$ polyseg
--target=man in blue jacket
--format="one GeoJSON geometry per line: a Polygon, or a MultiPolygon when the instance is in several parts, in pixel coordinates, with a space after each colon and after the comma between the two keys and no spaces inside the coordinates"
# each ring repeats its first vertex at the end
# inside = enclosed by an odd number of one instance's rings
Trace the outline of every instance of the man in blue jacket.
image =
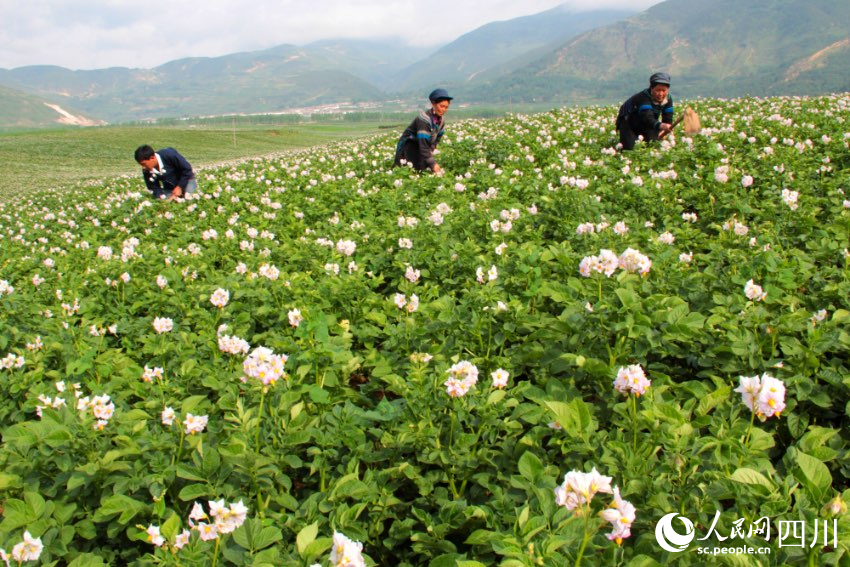
{"type": "Polygon", "coordinates": [[[197,189],[197,181],[191,164],[178,152],[173,148],[166,148],[155,152],[151,146],[143,145],[135,150],[135,160],[143,167],[143,176],[146,185],[156,199],[164,198],[173,199],[184,197],[197,189]]]}
{"type": "Polygon", "coordinates": [[[616,121],[616,127],[620,136],[620,141],[624,150],[632,150],[638,138],[642,136],[644,141],[657,140],[663,137],[672,130],[673,116],[673,102],[669,94],[671,79],[669,73],[657,72],[650,77],[650,87],[632,96],[620,107],[616,121]]]}

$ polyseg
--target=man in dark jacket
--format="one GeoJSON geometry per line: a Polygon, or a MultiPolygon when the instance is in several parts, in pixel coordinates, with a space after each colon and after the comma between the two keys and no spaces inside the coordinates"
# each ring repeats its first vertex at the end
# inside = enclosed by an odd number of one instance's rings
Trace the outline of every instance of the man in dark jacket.
{"type": "Polygon", "coordinates": [[[418,171],[429,170],[435,173],[441,172],[441,168],[436,162],[434,156],[434,150],[444,134],[444,125],[443,116],[447,111],[453,99],[445,89],[438,88],[431,92],[429,97],[432,107],[420,113],[404,131],[397,144],[394,166],[409,164],[418,171]]]}
{"type": "Polygon", "coordinates": [[[642,136],[645,141],[658,140],[672,130],[673,116],[673,102],[669,94],[671,78],[667,73],[660,72],[653,74],[650,78],[650,87],[632,96],[620,107],[616,121],[616,126],[620,136],[620,141],[624,150],[632,150],[638,138],[642,136]]]}
{"type": "Polygon", "coordinates": [[[143,145],[135,150],[135,160],[143,167],[143,177],[147,187],[153,194],[154,198],[166,198],[170,200],[191,194],[197,187],[197,181],[191,164],[178,152],[173,148],[166,148],[155,152],[151,146],[143,145]]]}

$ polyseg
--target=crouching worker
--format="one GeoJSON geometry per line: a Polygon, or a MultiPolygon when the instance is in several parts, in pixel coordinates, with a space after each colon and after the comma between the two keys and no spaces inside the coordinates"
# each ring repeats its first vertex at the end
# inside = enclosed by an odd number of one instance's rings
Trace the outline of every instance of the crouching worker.
{"type": "Polygon", "coordinates": [[[674,111],[672,99],[669,95],[671,77],[666,73],[660,72],[651,75],[649,88],[633,95],[620,107],[616,121],[616,127],[619,133],[620,141],[624,150],[632,150],[638,138],[642,136],[644,141],[659,140],[669,133],[672,129],[674,111]]]}
{"type": "Polygon", "coordinates": [[[170,200],[183,197],[194,192],[198,186],[192,166],[182,155],[173,148],[166,148],[155,152],[151,146],[143,145],[135,150],[135,161],[144,168],[142,173],[147,187],[156,199],[166,198],[170,200]]]}
{"type": "Polygon", "coordinates": [[[430,93],[429,98],[432,105],[430,109],[422,111],[405,130],[397,143],[394,166],[409,164],[418,171],[429,170],[439,174],[442,170],[435,160],[434,152],[444,133],[444,122],[443,118],[453,99],[445,89],[438,88],[430,93]]]}

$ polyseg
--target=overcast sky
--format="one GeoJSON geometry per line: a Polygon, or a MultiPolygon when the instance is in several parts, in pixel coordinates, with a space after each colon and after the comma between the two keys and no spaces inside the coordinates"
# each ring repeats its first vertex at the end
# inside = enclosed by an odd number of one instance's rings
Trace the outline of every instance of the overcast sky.
{"type": "Polygon", "coordinates": [[[137,68],[151,68],[179,58],[195,56],[217,56],[236,52],[263,49],[282,44],[303,45],[320,39],[400,37],[411,45],[428,46],[446,43],[486,23],[538,13],[565,3],[578,11],[607,8],[643,10],[660,0],[330,0],[171,0],[162,2],[142,0],[0,0],[0,68],[47,64],[76,69],[93,69],[114,66],[137,68]]]}

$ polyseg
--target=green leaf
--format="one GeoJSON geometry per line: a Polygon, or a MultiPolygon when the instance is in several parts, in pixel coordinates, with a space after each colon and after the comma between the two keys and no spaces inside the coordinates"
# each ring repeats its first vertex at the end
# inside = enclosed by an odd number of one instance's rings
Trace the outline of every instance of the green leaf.
{"type": "Polygon", "coordinates": [[[469,545],[484,545],[489,543],[493,537],[499,537],[497,533],[489,530],[481,529],[477,529],[463,542],[469,545]]]}
{"type": "Polygon", "coordinates": [[[164,523],[160,527],[161,534],[168,540],[173,542],[182,525],[180,516],[173,512],[164,523]]]}
{"type": "Polygon", "coordinates": [[[19,528],[24,527],[38,520],[38,518],[28,504],[22,500],[14,499],[9,499],[4,504],[3,521],[0,525],[0,531],[5,532],[10,532],[19,528]]]}
{"type": "Polygon", "coordinates": [[[176,468],[176,473],[177,477],[182,478],[187,480],[191,480],[201,482],[205,482],[207,479],[203,474],[194,467],[183,464],[178,464],[176,468]]]}
{"type": "Polygon", "coordinates": [[[776,489],[773,483],[759,472],[753,469],[747,468],[738,468],[730,477],[733,481],[745,484],[766,487],[770,492],[774,492],[776,489]]]}
{"type": "Polygon", "coordinates": [[[577,398],[568,403],[553,401],[547,401],[545,404],[553,414],[556,420],[570,437],[586,439],[592,433],[596,430],[596,425],[592,418],[588,405],[582,400],[577,398]]]}
{"type": "Polygon", "coordinates": [[[457,560],[456,565],[459,567],[487,567],[486,564],[477,561],[471,560],[457,560]]]}
{"type": "Polygon", "coordinates": [[[33,516],[37,519],[39,519],[44,515],[45,507],[45,499],[37,493],[33,492],[25,492],[24,499],[32,512],[33,516]]]}
{"type": "Polygon", "coordinates": [[[304,561],[309,562],[313,562],[318,558],[326,553],[326,551],[330,549],[333,544],[332,538],[318,538],[308,545],[302,554],[304,561]]]}
{"type": "Polygon", "coordinates": [[[179,492],[178,497],[184,502],[196,500],[200,498],[214,496],[209,485],[208,484],[194,483],[184,486],[179,492]]]}
{"type": "Polygon", "coordinates": [[[697,416],[703,416],[708,414],[713,409],[728,399],[732,390],[731,386],[724,386],[716,390],[701,398],[696,408],[695,412],[697,416]]]}
{"type": "Polygon", "coordinates": [[[14,474],[0,473],[0,491],[6,491],[12,489],[17,489],[21,487],[21,482],[22,480],[20,476],[14,474]]]}
{"type": "Polygon", "coordinates": [[[806,488],[810,491],[817,501],[824,500],[831,488],[832,484],[832,478],[828,468],[824,463],[817,459],[800,451],[796,451],[795,459],[797,463],[798,468],[795,475],[806,488]]]}
{"type": "Polygon", "coordinates": [[[206,395],[193,395],[195,396],[190,396],[184,399],[181,405],[181,412],[184,416],[187,413],[196,413],[198,408],[203,404],[207,402],[208,399],[206,395]]]}
{"type": "Polygon", "coordinates": [[[146,508],[145,504],[125,495],[118,494],[110,496],[102,500],[101,506],[95,513],[93,520],[96,522],[102,522],[108,520],[119,514],[119,523],[125,525],[134,517],[146,508]]]}
{"type": "Polygon", "coordinates": [[[296,542],[296,547],[299,554],[303,556],[304,552],[308,545],[314,541],[318,534],[318,523],[314,523],[302,528],[297,535],[296,542]]]}
{"type": "Polygon", "coordinates": [[[214,448],[207,448],[204,452],[202,466],[202,473],[206,479],[212,479],[220,467],[221,461],[219,454],[214,448]]]}
{"type": "Polygon", "coordinates": [[[266,548],[283,539],[283,533],[279,528],[272,526],[267,526],[262,528],[259,532],[255,534],[253,542],[253,550],[256,551],[266,548]]]}
{"type": "Polygon", "coordinates": [[[94,554],[88,553],[80,554],[72,561],[68,565],[68,567],[104,567],[108,564],[101,558],[94,554]]]}
{"type": "Polygon", "coordinates": [[[614,292],[620,300],[623,306],[628,310],[640,308],[640,298],[635,292],[635,291],[629,288],[619,288],[614,292]]]}
{"type": "Polygon", "coordinates": [[[528,480],[535,483],[544,470],[544,466],[541,460],[534,454],[527,450],[520,458],[518,464],[518,469],[521,475],[528,480]]]}

